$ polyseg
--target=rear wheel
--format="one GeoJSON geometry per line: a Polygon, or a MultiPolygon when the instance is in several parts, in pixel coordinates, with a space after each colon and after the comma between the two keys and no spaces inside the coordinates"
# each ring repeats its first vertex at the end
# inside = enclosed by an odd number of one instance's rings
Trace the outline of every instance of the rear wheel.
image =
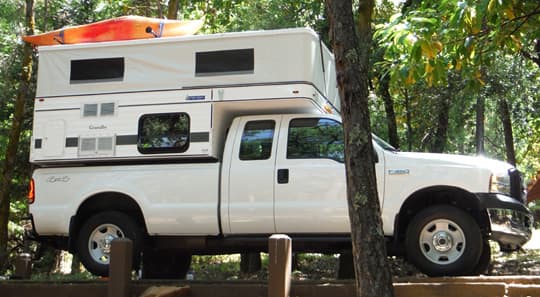
{"type": "Polygon", "coordinates": [[[423,210],[414,217],[407,230],[405,245],[408,259],[424,273],[431,276],[454,275],[465,275],[472,274],[477,266],[483,249],[483,239],[478,224],[469,214],[455,207],[446,205],[436,205],[423,210]]]}
{"type": "Polygon", "coordinates": [[[133,244],[133,267],[137,268],[139,263],[143,234],[141,229],[133,219],[124,213],[115,211],[105,211],[97,214],[91,217],[83,223],[77,238],[77,249],[80,260],[88,271],[96,275],[103,276],[108,276],[109,273],[110,253],[112,241],[117,238],[127,238],[131,240],[133,244]]]}

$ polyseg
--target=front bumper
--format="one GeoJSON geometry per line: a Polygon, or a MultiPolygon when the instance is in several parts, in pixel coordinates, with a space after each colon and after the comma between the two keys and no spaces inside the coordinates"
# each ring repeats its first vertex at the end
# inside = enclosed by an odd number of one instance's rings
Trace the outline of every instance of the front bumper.
{"type": "Polygon", "coordinates": [[[499,194],[489,193],[484,194],[478,194],[481,202],[489,217],[490,224],[491,238],[499,243],[504,250],[514,250],[518,249],[530,240],[532,234],[533,218],[531,213],[524,204],[511,197],[499,194]]]}

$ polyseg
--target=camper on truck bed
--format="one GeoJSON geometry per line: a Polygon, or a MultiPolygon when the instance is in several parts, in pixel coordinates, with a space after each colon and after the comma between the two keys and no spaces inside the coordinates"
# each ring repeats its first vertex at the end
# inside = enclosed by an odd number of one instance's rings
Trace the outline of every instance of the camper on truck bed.
{"type": "MultiPolygon", "coordinates": [[[[88,270],[96,275],[108,275],[111,240],[123,236],[134,241],[134,265],[138,267],[142,256],[143,277],[182,277],[188,269],[191,255],[259,251],[267,249],[267,237],[274,233],[285,233],[293,238],[293,249],[300,251],[340,253],[351,249],[346,194],[343,133],[333,56],[312,30],[306,29],[281,30],[39,47],[38,81],[30,159],[35,168],[32,183],[35,195],[31,197],[32,236],[77,254],[88,270]]],[[[398,152],[379,138],[374,137],[377,181],[384,230],[389,252],[402,255],[428,275],[462,275],[482,272],[490,262],[489,239],[496,241],[507,251],[517,250],[530,239],[532,218],[524,203],[520,174],[510,165],[494,160],[453,155],[398,152]]]]}

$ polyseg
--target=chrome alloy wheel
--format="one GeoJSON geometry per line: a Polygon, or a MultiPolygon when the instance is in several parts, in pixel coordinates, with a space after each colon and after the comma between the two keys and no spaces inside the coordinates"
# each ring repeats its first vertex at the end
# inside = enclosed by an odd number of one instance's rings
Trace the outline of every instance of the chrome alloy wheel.
{"type": "Polygon", "coordinates": [[[91,257],[95,261],[101,264],[109,264],[110,260],[110,255],[112,240],[119,238],[124,238],[125,236],[123,232],[117,225],[111,224],[102,224],[95,228],[92,232],[89,238],[88,243],[88,249],[91,257]]]}
{"type": "Polygon", "coordinates": [[[466,241],[464,232],[457,224],[452,221],[444,219],[436,219],[426,224],[420,232],[419,242],[423,255],[430,261],[436,264],[450,264],[458,260],[463,254],[465,250],[466,241]]]}

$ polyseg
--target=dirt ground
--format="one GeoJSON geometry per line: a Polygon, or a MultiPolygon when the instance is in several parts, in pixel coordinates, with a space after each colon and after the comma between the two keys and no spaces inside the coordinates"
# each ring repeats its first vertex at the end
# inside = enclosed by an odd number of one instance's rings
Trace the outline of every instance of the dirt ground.
{"type": "Polygon", "coordinates": [[[532,239],[523,247],[522,251],[509,254],[502,253],[492,247],[492,262],[493,264],[490,270],[490,275],[540,275],[540,230],[536,229],[533,233],[532,239]]]}

